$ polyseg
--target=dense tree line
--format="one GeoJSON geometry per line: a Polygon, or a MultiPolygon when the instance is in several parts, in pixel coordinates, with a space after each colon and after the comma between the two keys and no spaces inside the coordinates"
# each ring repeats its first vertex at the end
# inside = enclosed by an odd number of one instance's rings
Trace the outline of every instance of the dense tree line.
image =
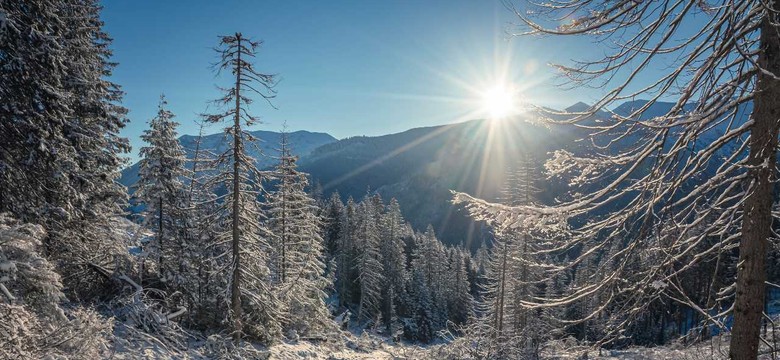
{"type": "Polygon", "coordinates": [[[140,276],[148,283],[176,295],[165,298],[172,307],[182,306],[190,309],[187,319],[196,328],[229,330],[236,339],[248,338],[268,343],[284,337],[319,336],[333,329],[332,315],[340,315],[346,326],[376,329],[392,337],[427,342],[436,338],[441,330],[454,329],[472,318],[475,266],[469,254],[461,249],[444,247],[430,228],[424,233],[415,233],[404,219],[397,201],[385,204],[379,195],[368,193],[360,203],[350,199],[344,204],[336,193],[327,200],[314,201],[307,175],[298,170],[286,133],[282,134],[277,155],[278,166],[271,170],[258,170],[244,149],[256,140],[241,128],[257,121],[242,107],[251,102],[241,89],[266,89],[259,96],[267,101],[273,98],[273,76],[259,73],[244,59],[254,57],[254,49],[260,44],[237,35],[222,38],[221,67],[232,71],[237,80],[216,103],[230,106],[223,112],[205,117],[208,122],[231,121],[226,133],[230,141],[226,152],[203,159],[196,155],[190,170],[183,156],[184,152],[176,139],[176,124],[164,100],[143,138],[150,146],[142,148],[137,197],[145,206],[145,225],[154,232],[154,240],[146,243],[139,259],[142,264],[140,276]],[[328,297],[335,301],[333,314],[325,302],[328,297]]]}
{"type": "Polygon", "coordinates": [[[256,141],[245,129],[258,121],[247,109],[254,96],[269,101],[274,97],[275,77],[255,70],[252,60],[260,43],[238,34],[219,38],[217,70],[231,73],[233,80],[216,102],[217,113],[204,115],[204,123],[226,123],[227,152],[214,155],[196,148],[194,159],[187,159],[177,137],[178,124],[164,97],[142,138],[140,173],[134,196],[143,209],[141,229],[130,229],[120,221],[127,191],[114,181],[129,143],[117,134],[126,122],[119,87],[106,79],[115,64],[110,61],[110,39],[102,30],[97,1],[2,2],[0,58],[2,75],[0,120],[0,260],[3,325],[11,332],[36,341],[14,345],[12,355],[36,357],[47,352],[80,352],[84,356],[95,356],[105,349],[110,324],[103,326],[95,313],[74,306],[62,307],[66,298],[108,304],[128,330],[155,333],[174,343],[180,336],[171,320],[192,328],[229,334],[234,338],[271,343],[284,337],[319,336],[335,329],[327,299],[333,295],[342,311],[350,308],[355,323],[426,342],[451,323],[461,324],[471,317],[473,267],[468,253],[441,245],[431,230],[422,235],[412,232],[395,201],[386,206],[378,196],[368,196],[360,204],[350,200],[345,206],[335,197],[327,204],[318,203],[310,193],[307,175],[298,171],[287,137],[283,136],[275,169],[259,170],[246,150],[256,141]],[[65,340],[51,345],[45,339],[55,327],[62,330],[57,335],[84,339],[81,348],[65,340]]]}
{"type": "Polygon", "coordinates": [[[221,38],[219,69],[230,71],[235,77],[234,83],[216,103],[224,108],[223,112],[204,116],[211,123],[227,121],[231,124],[225,130],[229,145],[224,153],[201,157],[197,154],[189,171],[176,132],[172,114],[162,106],[143,137],[149,146],[142,149],[141,172],[136,195],[145,205],[145,221],[154,232],[154,241],[146,244],[139,260],[144,263],[140,275],[174,296],[166,298],[174,306],[184,306],[190,310],[187,318],[191,326],[205,330],[222,329],[230,332],[235,340],[247,339],[270,343],[286,336],[317,335],[333,327],[325,300],[329,281],[325,276],[321,219],[316,202],[304,191],[309,187],[307,176],[296,170],[296,157],[292,156],[286,134],[282,136],[276,169],[260,170],[245,149],[257,141],[244,128],[258,121],[246,109],[253,93],[266,100],[274,98],[274,76],[257,72],[250,61],[260,43],[237,34],[221,38]]]}
{"type": "Polygon", "coordinates": [[[431,226],[423,233],[415,232],[403,218],[398,202],[393,198],[386,205],[379,194],[367,194],[359,203],[349,198],[345,205],[335,192],[324,204],[323,211],[326,218],[325,237],[329,262],[335,277],[335,296],[341,311],[350,311],[359,325],[367,327],[374,327],[395,338],[402,337],[427,343],[437,337],[440,330],[454,329],[470,320],[473,314],[473,284],[476,277],[477,268],[470,254],[461,248],[444,246],[436,237],[431,226]]]}

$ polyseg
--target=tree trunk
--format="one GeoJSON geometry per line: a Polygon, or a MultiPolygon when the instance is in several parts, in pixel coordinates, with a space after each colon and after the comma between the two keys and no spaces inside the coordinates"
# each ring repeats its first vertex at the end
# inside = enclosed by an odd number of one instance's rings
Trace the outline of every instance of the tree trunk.
{"type": "MultiPolygon", "coordinates": [[[[754,123],[749,140],[748,173],[750,182],[749,193],[745,201],[740,245],[733,327],[730,345],[730,359],[757,359],[764,298],[765,299],[766,263],[768,239],[771,234],[772,219],[771,208],[774,196],[773,181],[776,177],[775,171],[780,113],[780,81],[759,72],[756,88],[752,119],[754,123]]],[[[757,64],[765,70],[775,74],[780,74],[780,38],[777,33],[778,29],[771,23],[777,23],[777,17],[770,11],[761,24],[761,41],[757,64]]]]}
{"type": "Polygon", "coordinates": [[[158,256],[159,272],[158,276],[162,279],[164,266],[163,261],[164,261],[163,252],[163,198],[160,196],[158,206],[159,210],[158,211],[158,256]]]}
{"type": "Polygon", "coordinates": [[[241,49],[241,34],[236,34],[238,44],[237,49],[237,61],[235,67],[236,76],[235,93],[235,110],[233,136],[234,136],[233,161],[233,188],[232,221],[232,241],[233,263],[233,270],[231,286],[231,304],[233,319],[233,337],[235,342],[240,341],[242,329],[241,318],[241,311],[240,284],[241,279],[240,262],[240,233],[239,224],[240,202],[240,181],[239,177],[240,173],[239,160],[241,143],[240,122],[241,49]]]}
{"type": "Polygon", "coordinates": [[[287,200],[286,196],[287,190],[287,182],[285,166],[286,166],[286,137],[282,144],[282,159],[283,167],[281,190],[282,188],[282,214],[281,218],[282,222],[281,247],[281,283],[286,283],[287,260],[286,255],[287,240],[288,234],[286,226],[287,214],[287,200]]]}
{"type": "MultiPolygon", "coordinates": [[[[364,317],[365,305],[365,301],[367,292],[365,286],[365,281],[361,281],[361,288],[360,286],[361,294],[359,303],[358,314],[358,321],[362,320],[364,317]]],[[[365,270],[365,254],[361,257],[360,268],[365,270]]],[[[360,279],[360,276],[357,277],[360,279]]]]}
{"type": "MultiPolygon", "coordinates": [[[[521,267],[522,265],[521,279],[522,283],[521,294],[521,300],[525,301],[529,299],[528,282],[529,280],[528,265],[527,261],[531,258],[528,255],[528,242],[530,241],[530,237],[527,233],[523,235],[522,258],[521,267]]],[[[530,329],[527,329],[528,323],[527,314],[526,312],[527,310],[521,307],[518,311],[521,311],[521,319],[520,324],[522,331],[528,333],[530,329]]],[[[524,231],[528,231],[527,229],[524,231]]]]}
{"type": "Polygon", "coordinates": [[[192,161],[192,170],[190,184],[188,193],[187,206],[188,209],[191,209],[192,205],[192,200],[194,192],[195,186],[195,179],[197,175],[197,166],[199,161],[200,151],[200,147],[203,135],[203,131],[204,123],[200,123],[199,133],[194,151],[194,155],[192,161]]]}
{"type": "Polygon", "coordinates": [[[506,284],[506,280],[508,248],[508,239],[505,239],[503,250],[502,258],[500,284],[498,297],[497,301],[496,318],[496,325],[497,337],[501,338],[503,328],[504,318],[504,301],[506,284]]]}

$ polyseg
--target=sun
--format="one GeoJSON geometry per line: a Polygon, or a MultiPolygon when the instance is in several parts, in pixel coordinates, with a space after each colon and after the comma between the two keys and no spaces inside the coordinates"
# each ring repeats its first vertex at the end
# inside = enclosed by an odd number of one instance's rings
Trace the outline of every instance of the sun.
{"type": "Polygon", "coordinates": [[[516,113],[518,105],[518,96],[517,92],[513,87],[501,84],[498,84],[485,90],[482,94],[482,103],[483,111],[487,113],[492,120],[501,120],[516,113]]]}

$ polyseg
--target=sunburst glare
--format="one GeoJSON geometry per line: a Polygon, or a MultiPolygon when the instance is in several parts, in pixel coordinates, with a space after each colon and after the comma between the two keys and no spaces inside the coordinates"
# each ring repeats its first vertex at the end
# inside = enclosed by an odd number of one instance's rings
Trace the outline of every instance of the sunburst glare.
{"type": "Polygon", "coordinates": [[[482,95],[482,101],[483,111],[489,115],[492,120],[500,120],[517,113],[520,107],[519,104],[519,95],[517,91],[514,87],[502,84],[498,84],[485,91],[482,95]]]}

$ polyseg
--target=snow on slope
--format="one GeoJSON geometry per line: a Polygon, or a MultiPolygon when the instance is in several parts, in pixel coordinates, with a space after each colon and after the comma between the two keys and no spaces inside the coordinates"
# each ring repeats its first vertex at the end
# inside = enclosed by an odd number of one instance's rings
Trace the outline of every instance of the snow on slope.
{"type": "MultiPolygon", "coordinates": [[[[346,346],[333,344],[313,343],[308,341],[281,343],[266,349],[258,346],[244,345],[242,350],[229,354],[224,353],[219,358],[244,359],[292,360],[298,359],[327,360],[409,359],[416,360],[453,359],[474,359],[463,353],[453,353],[447,349],[447,345],[436,345],[425,348],[411,345],[393,345],[373,337],[374,344],[366,345],[365,341],[370,341],[364,335],[361,345],[346,346]]],[[[579,345],[574,341],[561,341],[545,344],[540,358],[554,360],[578,360],[587,359],[610,360],[635,360],[646,359],[679,360],[713,360],[728,359],[728,336],[723,336],[686,346],[678,344],[648,348],[634,347],[622,350],[596,349],[579,345]]],[[[208,351],[207,346],[195,347],[182,351],[168,352],[152,343],[135,343],[132,350],[127,347],[116,348],[113,359],[137,359],[141,353],[143,358],[154,359],[214,359],[214,353],[208,351]]],[[[780,357],[780,353],[775,352],[774,357],[769,346],[762,343],[759,359],[775,359],[780,357]]],[[[773,332],[769,331],[766,337],[771,341],[773,332]]]]}

